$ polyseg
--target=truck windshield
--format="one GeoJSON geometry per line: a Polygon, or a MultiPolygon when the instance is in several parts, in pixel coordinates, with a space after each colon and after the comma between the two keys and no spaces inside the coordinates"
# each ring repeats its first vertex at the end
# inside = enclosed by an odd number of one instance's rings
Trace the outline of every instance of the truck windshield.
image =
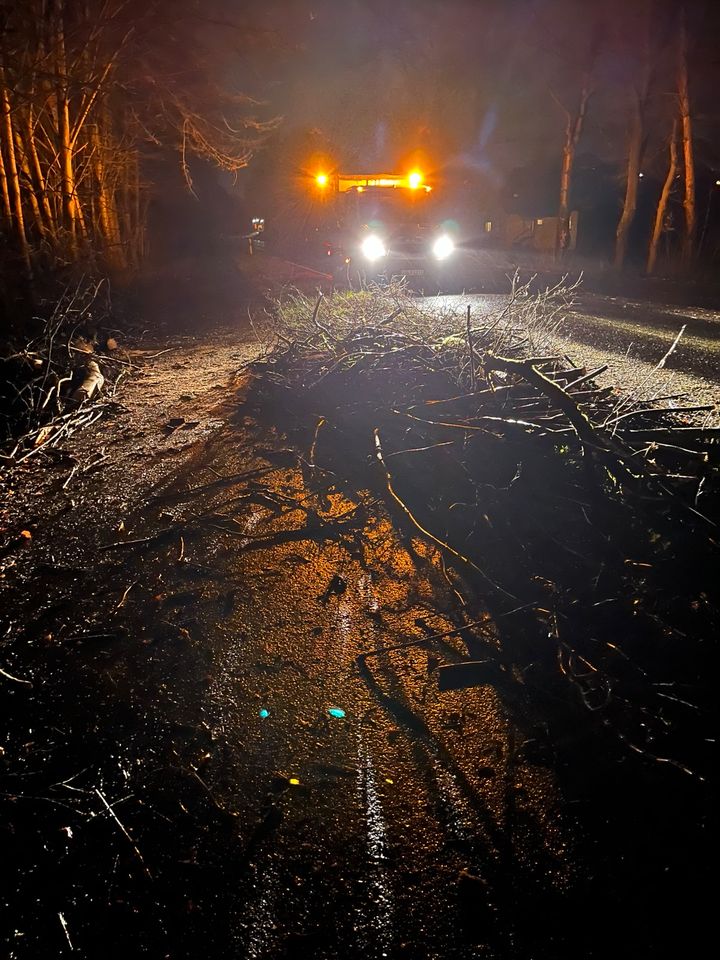
{"type": "Polygon", "coordinates": [[[347,198],[349,214],[363,224],[377,221],[384,223],[421,223],[427,221],[429,214],[429,202],[426,194],[398,188],[369,188],[361,193],[349,194],[347,198]]]}

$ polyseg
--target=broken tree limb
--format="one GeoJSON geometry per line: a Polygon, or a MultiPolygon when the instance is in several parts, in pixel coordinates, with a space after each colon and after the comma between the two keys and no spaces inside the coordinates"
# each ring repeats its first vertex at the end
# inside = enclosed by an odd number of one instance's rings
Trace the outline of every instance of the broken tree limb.
{"type": "Polygon", "coordinates": [[[324,296],[322,291],[319,291],[316,303],[315,304],[312,315],[312,322],[318,330],[322,331],[326,336],[332,339],[332,335],[329,329],[325,325],[320,322],[318,317],[321,304],[324,296]]]}
{"type": "Polygon", "coordinates": [[[101,390],[104,384],[105,379],[96,360],[89,360],[84,369],[84,378],[80,385],[72,394],[72,400],[78,404],[91,399],[93,395],[101,390]]]}
{"type": "Polygon", "coordinates": [[[676,349],[686,329],[687,325],[683,324],[671,345],[665,354],[658,363],[655,370],[659,370],[664,368],[668,359],[669,359],[676,349]]]}
{"type": "Polygon", "coordinates": [[[465,624],[459,627],[443,631],[433,633],[411,640],[383,647],[377,647],[359,654],[356,659],[358,663],[365,662],[368,658],[395,651],[423,645],[439,640],[461,635],[466,631],[487,624],[487,618],[484,618],[465,624]]]}
{"type": "Polygon", "coordinates": [[[571,388],[577,387],[589,381],[595,380],[600,375],[608,370],[608,364],[605,363],[588,372],[565,385],[565,389],[568,390],[571,388]]]}
{"type": "Polygon", "coordinates": [[[26,680],[15,676],[11,674],[2,668],[0,668],[0,675],[11,681],[32,686],[32,681],[26,680]]]}
{"type": "MultiPolygon", "coordinates": [[[[367,504],[369,517],[385,505],[412,542],[415,565],[425,564],[469,620],[482,605],[497,627],[484,645],[469,630],[464,639],[470,661],[455,666],[455,645],[442,666],[433,655],[431,668],[443,686],[459,689],[489,680],[512,710],[541,706],[550,696],[622,730],[636,746],[667,743],[661,755],[673,756],[682,712],[667,721],[674,702],[659,700],[648,679],[656,675],[659,637],[665,638],[692,678],[712,673],[704,638],[716,621],[717,587],[711,571],[717,560],[716,531],[707,524],[717,513],[716,454],[720,447],[712,434],[687,434],[659,396],[642,401],[596,383],[604,365],[591,370],[580,357],[552,356],[547,333],[556,306],[544,298],[516,297],[507,325],[494,326],[492,317],[474,317],[470,337],[475,358],[475,391],[471,390],[465,302],[448,317],[430,316],[408,299],[395,327],[386,320],[401,296],[393,292],[355,301],[324,299],[320,317],[334,333],[332,342],[311,320],[315,298],[294,304],[270,361],[253,366],[263,399],[269,386],[280,407],[303,424],[298,451],[312,450],[311,462],[367,504]],[[501,587],[530,602],[510,604],[488,587],[468,564],[474,561],[501,587]],[[482,361],[488,351],[491,357],[522,359],[520,365],[489,373],[482,361]],[[555,653],[558,621],[567,634],[560,676],[555,653]],[[324,443],[313,442],[321,416],[333,425],[324,443]],[[638,683],[630,652],[646,670],[638,683]],[[368,458],[367,439],[375,431],[376,447],[368,458]],[[506,668],[506,673],[480,661],[485,657],[506,668]],[[621,461],[638,477],[621,471],[621,461]]],[[[359,656],[360,673],[386,652],[382,669],[393,671],[405,648],[428,649],[429,638],[409,633],[359,656]]],[[[242,549],[266,549],[278,540],[251,540],[238,526],[243,519],[229,515],[220,522],[244,541],[242,549]]],[[[385,619],[385,606],[371,609],[381,624],[385,619]]],[[[234,493],[226,503],[234,510],[239,501],[234,493]]],[[[363,532],[352,529],[353,546],[363,532]]]]}
{"type": "Polygon", "coordinates": [[[485,371],[498,371],[508,374],[514,374],[524,379],[551,400],[566,416],[572,425],[580,440],[591,445],[603,447],[604,443],[599,437],[586,414],[581,410],[567,392],[559,384],[542,373],[537,365],[541,361],[537,359],[521,360],[507,359],[490,354],[486,354],[482,362],[485,371]]]}
{"type": "Polygon", "coordinates": [[[713,411],[715,408],[715,404],[702,404],[700,405],[692,405],[680,407],[672,407],[654,408],[635,410],[621,415],[612,420],[607,421],[606,426],[611,426],[629,419],[638,417],[649,418],[659,417],[682,414],[713,411]]]}
{"type": "Polygon", "coordinates": [[[514,600],[519,599],[506,590],[492,579],[473,561],[457,550],[448,543],[436,536],[420,523],[408,506],[397,493],[393,485],[392,475],[384,459],[379,431],[376,427],[374,431],[376,454],[376,458],[383,468],[385,473],[387,490],[391,497],[402,510],[416,528],[442,550],[472,569],[481,576],[483,580],[495,590],[514,600]]]}
{"type": "Polygon", "coordinates": [[[486,371],[498,370],[507,374],[517,374],[542,393],[565,414],[586,451],[599,453],[611,459],[614,472],[627,483],[635,485],[639,478],[625,463],[626,453],[610,438],[604,437],[593,425],[586,413],[579,407],[571,395],[560,384],[546,376],[532,359],[518,360],[499,357],[489,353],[483,359],[483,366],[486,371]]]}
{"type": "Polygon", "coordinates": [[[136,843],[127,829],[119,819],[112,806],[107,800],[103,793],[96,787],[94,791],[107,811],[115,822],[121,832],[129,842],[132,850],[142,866],[144,872],[148,878],[152,879],[153,876],[146,863],[136,843]]]}

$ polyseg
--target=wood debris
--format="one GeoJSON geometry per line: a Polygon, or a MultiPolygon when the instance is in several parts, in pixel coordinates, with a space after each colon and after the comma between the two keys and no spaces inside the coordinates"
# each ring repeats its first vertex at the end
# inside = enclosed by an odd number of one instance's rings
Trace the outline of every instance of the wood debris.
{"type": "Polygon", "coordinates": [[[538,294],[515,281],[505,306],[495,314],[473,318],[464,307],[444,316],[428,311],[398,288],[311,300],[298,296],[279,305],[276,344],[251,369],[259,399],[281,418],[306,423],[311,481],[348,483],[384,498],[399,526],[431,543],[442,556],[467,619],[487,607],[498,625],[497,668],[455,668],[443,674],[442,688],[502,677],[501,687],[529,691],[551,710],[560,698],[591,714],[631,752],[703,776],[710,691],[697,679],[711,667],[706,639],[718,628],[718,588],[711,570],[717,566],[719,431],[690,418],[709,408],[689,402],[678,410],[673,400],[629,399],[599,380],[606,367],[590,369],[547,348],[556,325],[571,304],[574,288],[562,284],[538,294]],[[699,709],[691,712],[659,695],[673,690],[699,709]]]}

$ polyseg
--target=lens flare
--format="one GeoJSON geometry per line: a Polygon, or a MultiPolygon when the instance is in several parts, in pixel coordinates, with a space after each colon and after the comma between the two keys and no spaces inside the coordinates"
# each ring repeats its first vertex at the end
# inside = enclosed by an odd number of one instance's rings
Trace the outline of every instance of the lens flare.
{"type": "Polygon", "coordinates": [[[371,234],[362,241],[361,248],[363,255],[368,261],[373,262],[386,256],[387,251],[384,243],[382,239],[376,235],[371,234]]]}
{"type": "Polygon", "coordinates": [[[434,257],[439,260],[445,260],[454,252],[455,246],[454,241],[447,235],[442,235],[436,239],[433,245],[432,250],[434,257]]]}

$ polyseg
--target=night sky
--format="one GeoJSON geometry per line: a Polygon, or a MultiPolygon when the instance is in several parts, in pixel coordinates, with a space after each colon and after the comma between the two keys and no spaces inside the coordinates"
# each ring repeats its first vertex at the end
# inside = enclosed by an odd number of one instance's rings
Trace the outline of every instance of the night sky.
{"type": "MultiPolygon", "coordinates": [[[[564,120],[552,95],[569,104],[596,45],[596,117],[589,117],[586,148],[611,153],[624,134],[623,99],[634,79],[643,42],[645,0],[610,0],[602,5],[563,0],[398,0],[391,4],[373,0],[276,2],[257,6],[263,25],[277,33],[277,48],[258,70],[257,79],[271,106],[286,117],[284,135],[290,127],[318,127],[341,147],[342,152],[372,162],[395,163],[405,150],[423,147],[436,151],[436,161],[443,164],[456,160],[484,166],[494,157],[500,162],[554,151],[564,120]]],[[[719,36],[720,14],[713,3],[688,4],[696,73],[693,79],[704,123],[718,120],[707,113],[719,66],[712,38],[719,36]]],[[[672,45],[678,3],[657,2],[651,5],[652,41],[657,47],[654,68],[659,98],[673,86],[672,45]]]]}
{"type": "MultiPolygon", "coordinates": [[[[377,0],[275,0],[246,7],[248,18],[263,39],[235,79],[262,102],[264,115],[280,115],[283,121],[256,162],[240,179],[240,188],[267,195],[298,173],[310,173],[318,157],[342,170],[394,170],[418,162],[451,190],[471,189],[478,219],[499,206],[532,216],[550,216],[556,209],[559,168],[567,111],[574,109],[584,77],[592,64],[593,95],[577,156],[572,201],[597,221],[597,244],[606,244],[613,234],[621,199],[633,91],[647,69],[651,78],[643,165],[648,206],[666,169],[667,139],[673,115],[679,4],[666,0],[608,0],[602,4],[565,0],[398,0],[391,4],[377,0]]],[[[720,168],[720,114],[715,97],[719,68],[714,39],[720,35],[720,5],[702,1],[687,4],[691,51],[691,89],[695,109],[694,128],[698,182],[713,184],[720,168]]]]}

